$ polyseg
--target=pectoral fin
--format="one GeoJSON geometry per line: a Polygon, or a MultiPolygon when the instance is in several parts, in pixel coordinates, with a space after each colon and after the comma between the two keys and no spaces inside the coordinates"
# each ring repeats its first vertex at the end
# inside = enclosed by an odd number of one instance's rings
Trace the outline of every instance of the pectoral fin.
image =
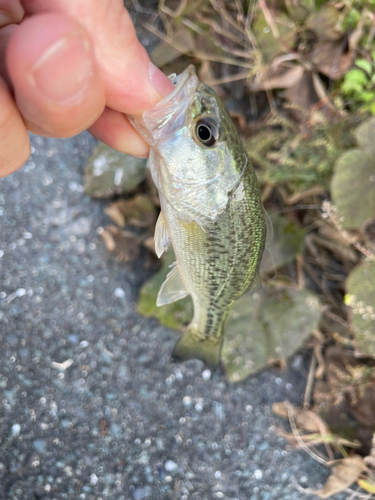
{"type": "Polygon", "coordinates": [[[159,306],[165,305],[181,299],[188,295],[184,284],[179,273],[177,265],[175,263],[173,268],[168,274],[166,279],[162,285],[157,297],[156,305],[159,306]]]}
{"type": "Polygon", "coordinates": [[[155,243],[155,251],[159,259],[163,253],[168,249],[170,242],[168,234],[164,216],[162,211],[161,211],[158,218],[155,229],[155,233],[154,237],[155,243]]]}

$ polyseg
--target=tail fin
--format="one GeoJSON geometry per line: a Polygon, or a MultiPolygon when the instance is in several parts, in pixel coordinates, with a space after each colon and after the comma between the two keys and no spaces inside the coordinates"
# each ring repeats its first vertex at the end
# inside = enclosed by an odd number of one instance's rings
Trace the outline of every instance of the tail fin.
{"type": "Polygon", "coordinates": [[[220,360],[221,351],[223,340],[223,335],[212,337],[201,338],[191,329],[187,329],[175,345],[172,354],[172,360],[176,362],[185,361],[189,359],[198,359],[202,361],[207,365],[213,368],[216,368],[220,360]]]}

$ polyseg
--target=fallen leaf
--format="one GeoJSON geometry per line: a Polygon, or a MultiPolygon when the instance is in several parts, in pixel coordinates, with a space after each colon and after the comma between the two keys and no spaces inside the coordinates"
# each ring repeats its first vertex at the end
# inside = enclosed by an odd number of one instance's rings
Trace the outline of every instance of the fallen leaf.
{"type": "Polygon", "coordinates": [[[130,199],[117,201],[109,206],[104,211],[113,221],[121,227],[125,227],[127,225],[131,225],[136,227],[147,228],[152,226],[156,221],[156,210],[149,196],[143,194],[139,194],[130,199]]]}
{"type": "Polygon", "coordinates": [[[104,143],[100,143],[88,161],[85,171],[84,188],[87,195],[96,198],[107,198],[117,194],[127,193],[132,191],[145,179],[147,160],[133,157],[119,152],[111,148],[104,143]]]}
{"type": "Polygon", "coordinates": [[[264,287],[256,291],[248,292],[236,301],[229,313],[226,324],[222,357],[226,372],[231,381],[241,380],[265,366],[269,361],[287,357],[297,350],[312,331],[318,324],[320,316],[318,298],[307,290],[297,290],[283,287],[277,288],[264,287]]]}
{"type": "Polygon", "coordinates": [[[141,240],[139,236],[131,232],[121,230],[113,226],[108,226],[99,233],[103,239],[108,251],[115,254],[120,261],[125,262],[133,261],[137,259],[139,255],[141,240]]]}
{"type": "Polygon", "coordinates": [[[295,106],[295,109],[292,109],[294,116],[300,121],[307,121],[308,115],[300,110],[311,110],[312,107],[320,101],[315,89],[313,81],[312,72],[305,71],[299,81],[285,91],[285,98],[295,106]]]}
{"type": "Polygon", "coordinates": [[[155,245],[155,241],[154,236],[150,236],[143,241],[143,246],[149,250],[150,252],[156,256],[155,245]]]}
{"type": "Polygon", "coordinates": [[[351,67],[353,60],[353,52],[343,52],[343,44],[342,40],[330,40],[328,41],[321,41],[316,43],[310,55],[310,60],[314,67],[314,69],[334,80],[342,77],[351,67]]]}
{"type": "Polygon", "coordinates": [[[357,141],[361,148],[352,149],[343,153],[336,162],[334,168],[334,174],[331,183],[331,191],[333,202],[337,207],[339,215],[344,219],[340,221],[343,229],[356,229],[375,215],[375,119],[373,118],[358,127],[355,133],[357,141]]]}
{"type": "Polygon", "coordinates": [[[319,40],[337,40],[343,37],[343,33],[339,26],[340,11],[333,5],[329,5],[321,8],[309,16],[306,22],[307,27],[313,31],[317,36],[319,40]]]}
{"type": "Polygon", "coordinates": [[[263,63],[265,64],[272,60],[279,52],[289,52],[293,46],[296,39],[296,27],[289,17],[279,12],[269,10],[269,11],[273,18],[273,23],[277,31],[278,38],[275,37],[270,27],[267,23],[263,12],[259,12],[258,15],[252,24],[252,28],[259,50],[262,55],[263,63]]]}
{"type": "Polygon", "coordinates": [[[370,155],[375,156],[375,116],[366,121],[356,128],[355,133],[354,133],[359,146],[370,155]]]}
{"type": "Polygon", "coordinates": [[[149,279],[141,288],[138,300],[137,311],[144,316],[148,317],[152,316],[158,318],[160,322],[170,328],[179,329],[183,326],[189,323],[193,316],[193,304],[190,297],[171,303],[161,307],[156,307],[156,299],[161,286],[170,270],[170,266],[175,260],[173,250],[167,250],[161,270],[149,279]]]}
{"type": "Polygon", "coordinates": [[[353,482],[357,480],[360,475],[366,468],[366,466],[363,460],[359,455],[355,455],[355,456],[343,459],[340,464],[332,468],[332,471],[325,485],[322,489],[315,491],[316,495],[323,499],[327,498],[348,488],[353,482]]]}
{"type": "Polygon", "coordinates": [[[296,426],[308,432],[318,432],[323,436],[329,433],[330,431],[328,426],[321,417],[312,411],[307,409],[301,408],[296,407],[288,401],[276,403],[272,404],[272,411],[277,415],[284,418],[289,418],[291,414],[295,420],[296,426]]]}
{"type": "Polygon", "coordinates": [[[251,91],[255,92],[263,90],[284,89],[295,86],[302,78],[304,71],[303,67],[299,65],[290,66],[288,67],[284,65],[276,66],[272,64],[257,72],[254,78],[248,86],[251,91]]]}
{"type": "Polygon", "coordinates": [[[345,302],[351,309],[351,321],[355,331],[355,342],[358,352],[364,355],[375,356],[375,261],[367,261],[358,266],[350,273],[346,283],[347,294],[345,297],[345,302]]]}
{"type": "Polygon", "coordinates": [[[293,261],[297,255],[302,253],[304,246],[304,242],[305,232],[299,226],[285,216],[281,216],[275,213],[270,216],[270,218],[273,230],[273,235],[271,241],[267,242],[265,252],[264,252],[260,267],[260,273],[264,275],[276,270],[278,268],[286,265],[293,261]]]}

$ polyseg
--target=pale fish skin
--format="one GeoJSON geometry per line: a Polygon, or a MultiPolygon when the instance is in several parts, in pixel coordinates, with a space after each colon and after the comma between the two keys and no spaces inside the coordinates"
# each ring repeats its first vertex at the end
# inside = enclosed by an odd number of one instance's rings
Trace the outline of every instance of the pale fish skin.
{"type": "Polygon", "coordinates": [[[149,164],[153,180],[159,192],[161,211],[155,230],[155,248],[159,257],[172,244],[177,259],[158,294],[157,305],[161,306],[191,294],[194,306],[194,317],[175,346],[172,356],[175,360],[197,358],[214,368],[219,363],[223,337],[223,326],[232,303],[244,293],[256,280],[265,242],[266,228],[260,193],[255,172],[247,156],[244,146],[225,107],[213,90],[200,82],[196,75],[194,66],[190,66],[180,76],[171,75],[175,88],[172,93],[141,117],[131,117],[132,123],[149,144],[151,149],[149,164]]]}

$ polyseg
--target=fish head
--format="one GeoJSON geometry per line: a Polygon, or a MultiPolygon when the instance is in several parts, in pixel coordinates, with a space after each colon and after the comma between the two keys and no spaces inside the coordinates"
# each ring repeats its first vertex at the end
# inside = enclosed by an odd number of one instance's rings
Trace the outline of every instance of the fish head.
{"type": "Polygon", "coordinates": [[[173,92],[151,109],[143,113],[141,118],[132,118],[132,123],[149,145],[151,150],[149,163],[153,179],[161,195],[178,211],[202,224],[214,221],[227,205],[230,193],[238,187],[247,161],[245,150],[227,110],[217,95],[211,88],[199,81],[194,66],[189,66],[182,74],[170,76],[175,88],[173,92]]]}

